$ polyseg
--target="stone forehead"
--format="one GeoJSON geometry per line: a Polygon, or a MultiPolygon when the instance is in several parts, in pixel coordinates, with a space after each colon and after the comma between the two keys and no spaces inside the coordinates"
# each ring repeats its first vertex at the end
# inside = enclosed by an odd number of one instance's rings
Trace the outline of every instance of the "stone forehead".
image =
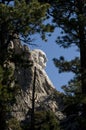
{"type": "Polygon", "coordinates": [[[33,52],[35,52],[40,55],[44,55],[46,58],[46,54],[44,53],[45,52],[39,49],[34,49],[33,52]]]}

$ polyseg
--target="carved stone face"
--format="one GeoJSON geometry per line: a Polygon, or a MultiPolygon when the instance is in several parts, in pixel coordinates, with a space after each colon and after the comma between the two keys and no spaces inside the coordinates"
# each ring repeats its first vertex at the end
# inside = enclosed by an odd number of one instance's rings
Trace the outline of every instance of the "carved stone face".
{"type": "Polygon", "coordinates": [[[43,68],[47,67],[46,66],[47,59],[46,55],[43,51],[39,49],[36,49],[32,51],[33,60],[37,63],[43,68]]]}

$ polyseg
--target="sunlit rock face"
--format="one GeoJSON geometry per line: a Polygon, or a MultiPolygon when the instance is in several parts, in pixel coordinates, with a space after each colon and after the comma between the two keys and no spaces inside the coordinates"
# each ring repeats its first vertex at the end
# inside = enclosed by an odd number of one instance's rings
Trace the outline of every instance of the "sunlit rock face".
{"type": "MultiPolygon", "coordinates": [[[[35,85],[35,110],[47,110],[49,109],[56,113],[59,119],[63,118],[63,114],[59,111],[61,110],[63,105],[62,106],[62,101],[61,97],[60,97],[58,92],[56,91],[54,86],[48,76],[45,70],[46,65],[47,61],[47,58],[45,53],[41,50],[40,49],[30,50],[27,45],[23,45],[19,42],[21,41],[11,41],[8,45],[8,51],[11,58],[14,54],[16,59],[17,58],[18,59],[14,61],[13,69],[14,71],[13,76],[14,74],[14,79],[15,79],[13,83],[15,88],[16,82],[20,89],[17,95],[16,96],[16,103],[13,105],[12,110],[12,116],[16,117],[17,119],[21,121],[21,120],[25,120],[25,118],[29,117],[29,113],[32,107],[32,93],[33,85],[34,73],[34,69],[36,66],[35,85]]],[[[9,63],[11,62],[9,61],[8,61],[9,63]]],[[[13,65],[13,62],[12,63],[13,65]]]]}
{"type": "Polygon", "coordinates": [[[42,70],[43,69],[46,67],[47,58],[46,55],[43,51],[39,49],[36,49],[31,52],[31,53],[35,64],[40,66],[42,70]]]}
{"type": "MultiPolygon", "coordinates": [[[[40,76],[39,76],[39,79],[41,82],[42,83],[43,80],[43,77],[44,77],[44,82],[47,82],[49,84],[49,89],[51,87],[51,88],[55,88],[51,81],[49,78],[47,74],[46,71],[45,72],[46,64],[47,64],[47,57],[46,54],[42,50],[39,49],[35,49],[35,50],[31,51],[32,58],[35,67],[36,66],[36,69],[38,69],[38,71],[40,76]],[[41,73],[42,73],[42,77],[41,77],[41,73]],[[42,81],[41,80],[42,80],[42,81]]],[[[42,84],[41,85],[43,87],[42,84]]]]}

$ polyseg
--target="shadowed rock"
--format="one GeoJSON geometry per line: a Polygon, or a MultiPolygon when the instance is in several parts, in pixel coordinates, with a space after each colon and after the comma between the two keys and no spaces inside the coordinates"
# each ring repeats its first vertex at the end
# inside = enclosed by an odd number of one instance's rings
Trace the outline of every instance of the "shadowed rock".
{"type": "MultiPolygon", "coordinates": [[[[17,84],[20,88],[16,96],[16,102],[12,107],[12,116],[16,117],[16,118],[21,121],[26,119],[25,118],[29,117],[29,113],[31,109],[32,105],[32,93],[34,74],[34,67],[36,67],[36,73],[35,77],[36,81],[35,86],[35,110],[51,110],[56,114],[59,119],[61,119],[63,118],[63,114],[61,112],[62,106],[63,106],[61,97],[59,92],[57,92],[54,86],[50,80],[45,70],[47,59],[46,55],[42,50],[38,49],[33,50],[31,51],[26,45],[22,45],[19,40],[15,40],[17,41],[10,41],[10,43],[8,45],[8,49],[9,57],[14,57],[14,63],[12,60],[13,71],[14,69],[13,77],[14,75],[14,81],[12,81],[14,84],[14,88],[17,84]]],[[[7,62],[9,63],[12,62],[8,60],[7,62]]]]}

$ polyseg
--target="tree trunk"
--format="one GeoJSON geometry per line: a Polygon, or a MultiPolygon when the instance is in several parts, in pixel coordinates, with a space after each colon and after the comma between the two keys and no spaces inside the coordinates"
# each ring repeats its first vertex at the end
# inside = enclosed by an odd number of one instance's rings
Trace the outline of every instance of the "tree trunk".
{"type": "Polygon", "coordinates": [[[4,22],[1,26],[0,35],[0,64],[4,64],[3,63],[6,57],[7,43],[8,39],[8,35],[9,35],[6,28],[6,24],[4,22]]]}
{"type": "MultiPolygon", "coordinates": [[[[79,26],[79,38],[80,42],[79,40],[80,48],[80,57],[81,71],[81,84],[82,94],[86,94],[86,47],[85,34],[85,26],[83,25],[83,21],[80,17],[79,20],[79,24],[78,22],[79,26]]],[[[79,14],[83,16],[83,7],[80,1],[80,4],[78,1],[79,7],[79,14]]]]}
{"type": "Polygon", "coordinates": [[[34,114],[35,102],[35,91],[36,79],[36,66],[34,69],[34,76],[33,83],[32,96],[32,105],[31,118],[31,129],[29,130],[34,130],[35,128],[35,119],[34,114]]]}

